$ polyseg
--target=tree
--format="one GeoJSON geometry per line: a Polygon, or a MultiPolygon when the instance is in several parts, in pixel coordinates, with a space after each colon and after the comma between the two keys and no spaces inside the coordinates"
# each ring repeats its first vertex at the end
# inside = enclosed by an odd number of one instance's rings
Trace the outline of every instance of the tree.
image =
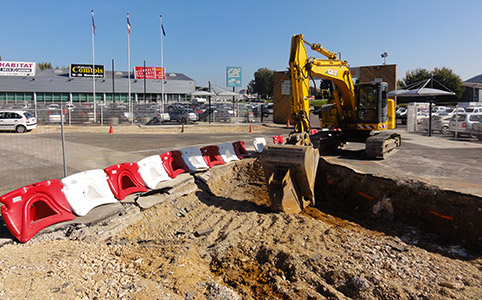
{"type": "Polygon", "coordinates": [[[254,80],[251,80],[248,86],[248,90],[258,94],[262,99],[266,99],[273,96],[273,71],[266,68],[259,68],[254,74],[254,80]]]}
{"type": "Polygon", "coordinates": [[[38,67],[39,65],[40,70],[51,69],[53,68],[51,63],[43,62],[39,63],[38,62],[38,67]]]}
{"type": "Polygon", "coordinates": [[[428,79],[432,76],[438,82],[444,86],[437,86],[435,87],[443,89],[447,88],[454,92],[457,98],[461,98],[465,88],[462,84],[462,81],[459,75],[455,74],[451,69],[444,67],[441,68],[436,68],[432,71],[424,69],[419,69],[407,71],[405,77],[397,82],[398,88],[402,88],[408,85],[424,80],[428,79]]]}

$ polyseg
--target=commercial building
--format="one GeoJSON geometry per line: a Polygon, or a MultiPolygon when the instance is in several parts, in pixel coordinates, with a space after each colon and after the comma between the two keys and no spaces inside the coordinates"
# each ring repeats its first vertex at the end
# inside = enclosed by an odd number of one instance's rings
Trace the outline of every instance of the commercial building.
{"type": "MultiPolygon", "coordinates": [[[[35,63],[0,62],[0,106],[15,104],[40,105],[44,104],[64,102],[82,103],[89,102],[93,103],[93,89],[95,88],[96,101],[105,103],[120,102],[128,103],[129,84],[128,71],[104,71],[102,66],[101,75],[96,72],[95,87],[92,79],[92,68],[90,68],[90,77],[87,73],[79,77],[71,75],[71,68],[65,69],[49,69],[40,71],[35,63]]],[[[166,73],[163,88],[166,101],[171,102],[190,100],[190,95],[195,89],[195,81],[184,74],[178,73],[166,73]]],[[[139,79],[132,71],[131,76],[131,97],[132,103],[143,103],[160,102],[162,92],[161,79],[139,79]]]]}

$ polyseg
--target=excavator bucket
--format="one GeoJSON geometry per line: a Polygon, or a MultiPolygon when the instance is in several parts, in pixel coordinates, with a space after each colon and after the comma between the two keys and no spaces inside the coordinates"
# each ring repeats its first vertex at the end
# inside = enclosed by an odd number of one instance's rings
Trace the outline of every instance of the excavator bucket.
{"type": "Polygon", "coordinates": [[[318,163],[319,163],[319,154],[318,150],[310,146],[284,145],[266,145],[261,155],[261,161],[264,171],[269,193],[271,200],[271,207],[273,211],[279,211],[287,213],[298,213],[306,206],[315,204],[314,191],[314,187],[318,163]]]}

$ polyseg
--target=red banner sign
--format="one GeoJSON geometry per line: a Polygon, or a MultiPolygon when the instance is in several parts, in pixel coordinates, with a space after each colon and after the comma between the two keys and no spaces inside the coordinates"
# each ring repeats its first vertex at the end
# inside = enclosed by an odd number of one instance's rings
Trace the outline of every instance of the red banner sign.
{"type": "Polygon", "coordinates": [[[136,66],[135,69],[135,79],[166,79],[165,75],[165,71],[164,68],[152,67],[140,67],[136,66]]]}

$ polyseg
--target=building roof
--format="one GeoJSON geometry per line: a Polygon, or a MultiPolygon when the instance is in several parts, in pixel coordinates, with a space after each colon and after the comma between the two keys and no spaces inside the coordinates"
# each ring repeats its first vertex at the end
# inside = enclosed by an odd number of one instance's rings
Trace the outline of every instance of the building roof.
{"type": "MultiPolygon", "coordinates": [[[[92,77],[75,77],[69,78],[69,69],[48,69],[40,72],[35,76],[0,76],[0,92],[13,92],[78,93],[92,93],[93,89],[92,77]]],[[[114,88],[115,93],[128,93],[128,72],[124,71],[105,71],[104,78],[96,78],[95,83],[95,89],[96,93],[112,93],[114,88]]],[[[182,73],[167,73],[166,79],[164,83],[164,92],[167,94],[187,94],[195,91],[195,81],[182,73]]],[[[161,80],[152,80],[145,80],[146,93],[161,93],[161,80]]],[[[133,73],[131,73],[131,93],[144,93],[144,79],[134,79],[133,73]]]]}

